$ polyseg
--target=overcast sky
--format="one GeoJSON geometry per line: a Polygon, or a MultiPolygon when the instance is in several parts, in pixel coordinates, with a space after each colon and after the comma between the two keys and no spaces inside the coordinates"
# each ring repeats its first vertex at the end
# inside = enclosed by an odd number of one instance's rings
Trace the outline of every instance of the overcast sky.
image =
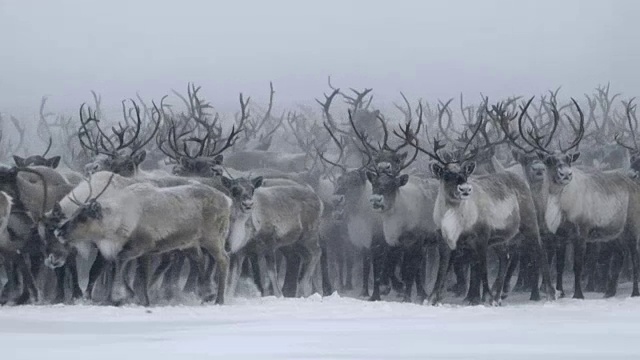
{"type": "Polygon", "coordinates": [[[517,93],[534,95],[563,84],[565,94],[580,96],[599,84],[611,81],[613,88],[628,95],[639,95],[640,73],[640,2],[591,0],[515,1],[511,0],[429,1],[336,1],[270,0],[266,1],[60,0],[0,0],[0,112],[36,111],[41,96],[50,95],[53,109],[74,110],[89,97],[89,90],[96,89],[113,106],[138,91],[145,97],[160,97],[172,88],[185,89],[189,80],[201,85],[208,99],[221,106],[235,104],[238,92],[243,91],[258,100],[266,100],[269,80],[274,81],[280,105],[299,102],[312,104],[327,89],[326,76],[331,75],[335,86],[344,87],[373,87],[378,98],[396,100],[401,89],[411,97],[449,97],[464,93],[475,97],[480,91],[494,97],[517,93]]]}

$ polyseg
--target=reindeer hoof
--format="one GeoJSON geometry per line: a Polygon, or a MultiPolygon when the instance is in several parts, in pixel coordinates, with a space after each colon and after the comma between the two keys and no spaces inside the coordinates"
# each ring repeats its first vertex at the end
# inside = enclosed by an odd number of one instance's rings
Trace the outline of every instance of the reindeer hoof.
{"type": "Polygon", "coordinates": [[[381,301],[381,299],[380,294],[373,294],[369,299],[369,301],[381,301]]]}
{"type": "Polygon", "coordinates": [[[640,291],[637,290],[639,289],[634,289],[631,295],[631,297],[636,297],[640,296],[640,291]]]}
{"type": "Polygon", "coordinates": [[[584,295],[581,293],[574,293],[573,298],[574,299],[584,299],[584,295]]]}

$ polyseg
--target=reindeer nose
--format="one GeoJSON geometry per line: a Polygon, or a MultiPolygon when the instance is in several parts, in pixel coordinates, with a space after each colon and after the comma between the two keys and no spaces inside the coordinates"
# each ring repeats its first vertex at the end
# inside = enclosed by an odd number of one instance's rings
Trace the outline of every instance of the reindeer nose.
{"type": "Polygon", "coordinates": [[[384,197],[381,195],[377,195],[375,194],[370,196],[370,199],[369,199],[374,209],[379,209],[384,207],[384,197]]]}
{"type": "Polygon", "coordinates": [[[561,167],[557,169],[557,174],[559,179],[562,180],[571,180],[572,178],[572,172],[571,168],[565,167],[561,167]]]}
{"type": "Polygon", "coordinates": [[[470,195],[472,191],[472,186],[469,184],[465,184],[458,185],[458,190],[461,196],[465,197],[470,195]]]}
{"type": "Polygon", "coordinates": [[[246,209],[252,209],[254,205],[254,201],[252,200],[246,200],[242,202],[242,206],[246,209]]]}
{"type": "Polygon", "coordinates": [[[377,166],[380,172],[388,173],[391,172],[392,168],[392,167],[391,163],[387,162],[379,162],[377,166]]]}

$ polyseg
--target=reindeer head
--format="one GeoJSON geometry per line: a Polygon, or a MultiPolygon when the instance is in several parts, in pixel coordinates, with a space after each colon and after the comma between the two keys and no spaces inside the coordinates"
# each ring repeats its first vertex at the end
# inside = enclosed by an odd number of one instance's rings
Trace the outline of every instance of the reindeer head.
{"type": "MultiPolygon", "coordinates": [[[[83,202],[78,201],[73,193],[68,195],[70,200],[77,205],[76,210],[69,216],[58,223],[53,232],[55,236],[62,244],[66,244],[70,241],[98,236],[103,233],[103,230],[108,228],[103,222],[104,216],[107,211],[99,200],[100,196],[109,188],[115,174],[112,174],[107,183],[100,193],[93,198],[92,195],[91,183],[89,179],[90,190],[87,199],[83,202]]],[[[58,217],[59,221],[62,218],[58,217]]]]}
{"type": "Polygon", "coordinates": [[[253,197],[255,189],[261,187],[263,182],[263,177],[259,176],[254,178],[246,178],[230,179],[223,176],[222,181],[223,185],[228,189],[233,201],[234,207],[244,214],[252,210],[254,205],[253,197]]]}
{"type": "Polygon", "coordinates": [[[512,152],[513,157],[522,167],[524,171],[526,176],[530,183],[537,183],[541,182],[545,179],[546,173],[546,166],[544,163],[536,153],[528,153],[518,150],[513,149],[512,152]]]}
{"type": "Polygon", "coordinates": [[[468,199],[472,195],[473,187],[469,182],[469,178],[474,171],[476,166],[475,161],[467,161],[462,164],[456,163],[451,163],[444,165],[436,163],[431,163],[431,169],[435,177],[441,181],[441,183],[444,187],[447,198],[450,201],[456,202],[468,199]]]}
{"type": "Polygon", "coordinates": [[[354,170],[349,170],[337,177],[335,181],[335,185],[332,200],[332,205],[338,212],[342,211],[348,201],[353,201],[361,196],[363,191],[364,191],[367,179],[365,169],[352,169],[354,170]]]}
{"type": "Polygon", "coordinates": [[[367,177],[372,186],[372,194],[369,199],[374,210],[382,212],[393,209],[397,193],[400,188],[408,183],[409,175],[405,174],[397,176],[384,172],[375,173],[377,172],[367,171],[367,177]]]}
{"type": "Polygon", "coordinates": [[[125,177],[132,177],[138,174],[140,164],[145,160],[147,154],[144,148],[155,136],[159,128],[162,118],[163,98],[158,109],[154,102],[151,113],[152,123],[146,130],[146,134],[143,134],[143,121],[140,107],[131,99],[132,110],[127,112],[123,101],[123,112],[125,119],[125,123],[111,128],[112,134],[108,136],[101,128],[95,113],[89,109],[88,116],[85,120],[84,103],[80,110],[80,116],[81,128],[78,133],[78,137],[82,146],[97,157],[92,162],[86,165],[84,169],[87,175],[100,171],[109,171],[125,177]],[[89,129],[89,124],[95,124],[98,134],[94,137],[89,129]]]}
{"type": "MultiPolygon", "coordinates": [[[[584,116],[580,107],[573,98],[572,101],[580,117],[577,124],[567,115],[570,124],[574,129],[576,135],[574,139],[567,148],[559,147],[559,150],[550,150],[549,148],[559,124],[560,116],[556,102],[552,101],[548,104],[551,108],[552,120],[551,131],[546,135],[540,135],[535,129],[530,129],[525,133],[523,129],[523,117],[521,116],[519,122],[519,129],[522,139],[534,149],[540,161],[544,163],[548,180],[553,184],[561,186],[565,186],[571,182],[573,175],[572,164],[579,159],[580,153],[572,150],[577,148],[584,135],[584,116]]],[[[533,98],[521,110],[524,115],[533,98]]]]}
{"type": "Polygon", "coordinates": [[[60,156],[55,156],[50,158],[46,158],[52,146],[52,137],[49,138],[48,147],[42,155],[34,155],[23,158],[19,156],[15,155],[13,157],[15,165],[20,168],[31,166],[44,166],[49,167],[54,169],[57,168],[60,162],[61,158],[60,156]]]}
{"type": "Polygon", "coordinates": [[[61,243],[55,235],[55,231],[65,219],[65,216],[59,204],[57,202],[53,209],[47,213],[45,215],[38,224],[38,231],[40,238],[44,241],[45,253],[46,257],[44,262],[47,267],[54,269],[65,265],[67,258],[73,250],[71,245],[61,243]]]}

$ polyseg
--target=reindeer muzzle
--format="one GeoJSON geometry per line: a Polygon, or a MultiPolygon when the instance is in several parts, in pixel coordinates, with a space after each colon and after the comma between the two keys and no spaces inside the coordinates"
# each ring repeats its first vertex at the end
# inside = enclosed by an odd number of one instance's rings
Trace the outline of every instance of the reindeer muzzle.
{"type": "Polygon", "coordinates": [[[241,205],[243,211],[249,211],[253,209],[254,205],[254,201],[252,200],[248,200],[246,201],[242,201],[241,205]]]}
{"type": "Polygon", "coordinates": [[[375,194],[370,196],[369,200],[375,210],[384,210],[385,206],[384,201],[384,197],[381,195],[377,195],[375,194]]]}
{"type": "Polygon", "coordinates": [[[573,175],[572,170],[569,168],[558,168],[556,172],[556,182],[561,185],[566,185],[570,182],[571,182],[573,175]]]}
{"type": "Polygon", "coordinates": [[[470,197],[472,192],[472,186],[469,184],[462,184],[457,186],[458,194],[459,198],[462,200],[466,199],[470,197]]]}

